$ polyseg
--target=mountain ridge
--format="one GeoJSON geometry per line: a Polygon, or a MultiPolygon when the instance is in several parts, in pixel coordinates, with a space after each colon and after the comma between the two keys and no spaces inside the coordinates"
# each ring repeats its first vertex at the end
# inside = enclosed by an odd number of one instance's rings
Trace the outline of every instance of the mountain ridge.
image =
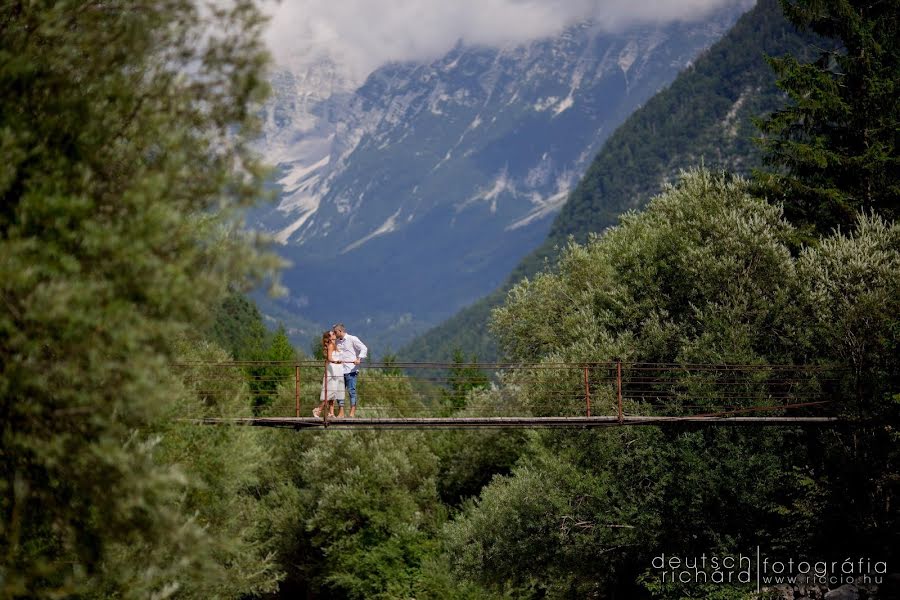
{"type": "Polygon", "coordinates": [[[753,9],[741,17],[726,35],[702,55],[667,87],[632,114],[607,140],[556,217],[543,243],[516,265],[502,286],[400,349],[401,358],[416,356],[426,360],[449,360],[457,348],[486,360],[498,358],[497,348],[487,331],[491,308],[500,304],[513,283],[535,274],[550,263],[570,237],[583,243],[590,232],[599,232],[616,223],[619,214],[639,207],[677,177],[679,170],[702,163],[711,168],[723,168],[743,175],[762,163],[752,141],[755,131],[751,118],[778,108],[783,100],[763,55],[792,54],[803,57],[811,37],[797,33],[783,16],[776,0],[760,0],[753,9]]]}
{"type": "Polygon", "coordinates": [[[607,134],[727,29],[742,9],[735,4],[701,22],[639,28],[626,34],[605,34],[585,23],[568,29],[561,36],[501,50],[460,45],[430,64],[394,63],[376,71],[353,93],[338,85],[336,95],[313,102],[296,98],[291,76],[283,76],[280,99],[269,110],[266,121],[276,128],[267,135],[278,151],[282,197],[277,207],[254,211],[250,223],[272,233],[281,242],[280,253],[295,264],[281,277],[290,294],[283,300],[258,299],[265,314],[300,310],[307,321],[327,323],[337,319],[356,323],[355,330],[383,345],[397,346],[501,284],[518,261],[545,238],[552,219],[607,134]],[[299,118],[295,133],[291,107],[320,115],[318,121],[299,118]],[[293,161],[284,158],[292,151],[302,158],[293,161]]]}

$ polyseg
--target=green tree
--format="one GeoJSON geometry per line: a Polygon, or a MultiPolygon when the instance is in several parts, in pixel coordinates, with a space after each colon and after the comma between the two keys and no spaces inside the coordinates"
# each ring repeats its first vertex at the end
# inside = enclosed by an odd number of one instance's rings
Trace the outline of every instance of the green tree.
{"type": "Polygon", "coordinates": [[[455,349],[453,357],[453,364],[449,369],[449,374],[447,382],[448,389],[443,391],[443,402],[452,412],[465,407],[469,392],[473,390],[486,389],[489,385],[490,381],[488,377],[477,365],[477,357],[473,355],[468,361],[461,349],[455,349]]]}
{"type": "Polygon", "coordinates": [[[897,98],[900,79],[900,1],[857,2],[853,0],[782,0],[782,7],[789,20],[800,29],[812,31],[829,41],[814,62],[803,62],[792,56],[769,59],[778,77],[778,84],[789,96],[791,104],[758,122],[763,136],[761,142],[770,171],[756,173],[762,192],[772,199],[784,203],[786,216],[809,232],[823,234],[838,226],[851,227],[859,211],[875,211],[890,219],[896,218],[900,199],[900,105],[897,98]]]}
{"type": "Polygon", "coordinates": [[[258,355],[265,344],[268,333],[259,310],[254,302],[241,294],[235,292],[227,296],[223,302],[217,307],[209,333],[210,338],[228,351],[233,359],[246,360],[258,355]]]}
{"type": "MultiPolygon", "coordinates": [[[[817,343],[816,359],[846,365],[852,372],[843,383],[841,409],[848,416],[871,420],[875,425],[854,431],[838,430],[818,453],[812,453],[809,469],[805,474],[816,484],[815,499],[820,503],[816,527],[791,531],[795,540],[810,538],[808,544],[828,549],[835,531],[841,531],[842,550],[857,548],[894,559],[900,546],[900,520],[894,503],[900,495],[900,480],[897,475],[900,462],[900,436],[891,424],[900,420],[900,255],[900,223],[889,224],[877,216],[860,217],[851,234],[826,237],[813,248],[805,250],[798,259],[798,270],[809,290],[808,322],[817,343]]],[[[791,508],[809,510],[801,498],[791,508]]]]}
{"type": "MultiPolygon", "coordinates": [[[[826,436],[781,429],[662,429],[650,427],[540,434],[508,477],[495,478],[446,532],[457,573],[494,588],[513,587],[525,597],[633,596],[635,582],[662,597],[706,597],[710,589],[658,587],[648,572],[651,559],[660,552],[688,555],[745,550],[758,544],[777,552],[807,551],[807,556],[840,560],[849,553],[895,557],[896,537],[896,435],[890,427],[877,426],[858,431],[831,430],[826,436]],[[840,536],[842,558],[835,557],[834,536],[840,536]]],[[[578,363],[616,355],[632,361],[668,363],[777,363],[853,365],[835,389],[835,411],[892,422],[896,417],[897,338],[900,290],[900,228],[875,217],[861,217],[852,235],[834,235],[795,256],[790,249],[797,232],[782,216],[781,209],[753,196],[746,180],[700,170],[685,174],[681,182],[653,200],[645,212],[625,215],[618,226],[582,245],[570,244],[554,270],[518,284],[494,315],[494,329],[502,346],[515,360],[578,363]]],[[[562,382],[526,373],[517,387],[529,411],[540,414],[555,399],[562,382]]],[[[717,594],[741,594],[742,589],[718,589],[717,594]]],[[[613,400],[598,393],[597,404],[613,400]]]]}
{"type": "Polygon", "coordinates": [[[324,349],[322,345],[322,340],[321,336],[316,336],[310,343],[310,350],[312,358],[316,360],[324,361],[325,357],[324,349]]]}
{"type": "Polygon", "coordinates": [[[700,169],[682,173],[682,180],[652,200],[646,211],[628,213],[602,236],[593,236],[587,245],[569,244],[557,269],[523,281],[509,292],[505,306],[494,310],[492,328],[506,354],[516,361],[555,360],[580,364],[614,357],[652,362],[733,362],[747,365],[764,357],[770,361],[787,362],[804,351],[805,341],[795,325],[800,319],[798,300],[802,297],[787,242],[794,233],[778,208],[749,195],[749,184],[742,178],[700,169]]]}
{"type": "Polygon", "coordinates": [[[276,508],[271,526],[272,535],[282,547],[280,556],[288,576],[281,590],[295,596],[308,595],[342,598],[407,598],[416,596],[414,591],[422,558],[434,552],[437,529],[447,515],[438,499],[435,486],[437,459],[421,433],[341,432],[336,431],[313,437],[283,431],[281,443],[273,448],[277,461],[267,476],[273,489],[273,506],[294,506],[290,511],[276,508]]]}
{"type": "MultiPolygon", "coordinates": [[[[680,182],[652,200],[646,211],[624,215],[618,226],[590,239],[587,245],[570,244],[555,270],[522,282],[509,293],[506,305],[494,311],[493,329],[506,353],[516,361],[580,364],[614,357],[643,362],[735,362],[739,363],[788,362],[805,351],[806,337],[796,327],[805,297],[787,244],[794,231],[782,218],[780,209],[750,195],[745,179],[698,169],[685,174],[680,182]]],[[[511,558],[491,561],[496,580],[552,597],[583,597],[590,593],[635,595],[634,582],[656,550],[684,553],[723,550],[734,544],[760,542],[758,523],[773,522],[769,508],[773,496],[786,491],[779,467],[794,456],[775,454],[785,434],[779,430],[728,431],[724,430],[686,431],[631,428],[620,430],[542,434],[528,454],[536,456],[515,467],[510,478],[496,479],[482,491],[480,502],[450,529],[451,549],[461,554],[456,566],[487,586],[494,575],[476,564],[479,555],[511,558]]],[[[518,389],[528,410],[536,414],[560,414],[561,409],[582,411],[584,405],[558,406],[562,386],[578,390],[582,382],[575,371],[570,381],[561,379],[559,369],[537,369],[522,374],[518,389]]],[[[593,393],[597,412],[613,411],[613,394],[593,393]]]]}
{"type": "MultiPolygon", "coordinates": [[[[278,387],[294,377],[294,367],[289,364],[262,364],[247,367],[247,373],[253,397],[254,411],[258,413],[262,412],[273,403],[278,393],[278,387]]],[[[257,355],[257,360],[272,363],[284,363],[297,360],[296,352],[289,340],[284,325],[280,324],[265,350],[257,355]]]]}
{"type": "Polygon", "coordinates": [[[382,371],[384,375],[399,376],[403,375],[402,370],[395,365],[398,363],[397,355],[389,351],[383,355],[382,360],[384,367],[382,371]]]}
{"type": "MultiPolygon", "coordinates": [[[[474,496],[497,475],[507,475],[528,448],[527,440],[530,432],[524,429],[499,429],[490,429],[435,432],[430,441],[433,450],[439,459],[438,491],[443,502],[457,508],[474,496]]],[[[502,384],[494,389],[485,389],[467,394],[465,407],[453,413],[455,417],[522,416],[527,410],[519,401],[517,390],[504,388],[502,384]]]]}
{"type": "MultiPolygon", "coordinates": [[[[169,369],[181,333],[202,326],[232,285],[240,287],[269,272],[277,263],[237,229],[236,210],[259,199],[264,172],[246,144],[255,135],[258,104],[264,98],[267,57],[259,38],[264,18],[251,1],[239,0],[207,10],[188,0],[140,0],[93,2],[66,0],[58,2],[7,1],[0,6],[0,273],[0,416],[0,597],[56,597],[75,594],[132,597],[165,596],[215,578],[218,558],[208,532],[181,508],[180,499],[188,480],[182,470],[157,461],[158,443],[145,432],[173,413],[170,409],[184,391],[179,378],[169,369]],[[127,574],[103,569],[121,544],[148,549],[127,574]]],[[[244,592],[260,589],[255,582],[247,582],[244,592]]]]}
{"type": "MultiPolygon", "coordinates": [[[[263,442],[269,432],[247,427],[227,426],[199,426],[183,419],[245,417],[249,415],[247,383],[239,369],[221,366],[230,359],[226,352],[208,341],[184,339],[178,344],[176,359],[184,366],[179,369],[184,388],[168,417],[153,424],[144,432],[158,438],[153,458],[161,466],[178,469],[187,480],[174,506],[201,528],[202,542],[210,550],[193,567],[209,573],[209,577],[182,579],[177,597],[204,599],[212,597],[230,598],[275,591],[282,576],[275,552],[276,537],[261,529],[260,524],[269,510],[278,508],[275,501],[260,493],[260,474],[265,471],[272,459],[263,442]]],[[[97,597],[106,598],[115,595],[117,583],[124,579],[139,589],[148,559],[154,564],[165,564],[174,571],[184,556],[165,545],[116,542],[103,565],[102,581],[110,588],[98,590],[97,597]]]]}

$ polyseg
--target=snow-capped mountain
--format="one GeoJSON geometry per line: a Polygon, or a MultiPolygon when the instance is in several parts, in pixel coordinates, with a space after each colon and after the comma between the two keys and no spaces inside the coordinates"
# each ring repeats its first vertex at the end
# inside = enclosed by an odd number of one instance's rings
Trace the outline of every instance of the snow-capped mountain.
{"type": "Polygon", "coordinates": [[[429,63],[391,64],[377,70],[359,86],[334,60],[322,55],[274,75],[275,98],[267,110],[263,152],[279,169],[280,199],[276,206],[253,214],[256,224],[274,235],[293,266],[282,275],[290,296],[279,301],[281,319],[288,309],[323,325],[342,319],[362,334],[396,348],[413,335],[499,285],[519,259],[543,240],[553,216],[607,136],[637,107],[666,85],[705,48],[720,38],[746,7],[746,3],[719,11],[702,22],[638,28],[619,34],[604,33],[588,22],[568,28],[558,36],[503,49],[458,45],[443,57],[429,63]]]}

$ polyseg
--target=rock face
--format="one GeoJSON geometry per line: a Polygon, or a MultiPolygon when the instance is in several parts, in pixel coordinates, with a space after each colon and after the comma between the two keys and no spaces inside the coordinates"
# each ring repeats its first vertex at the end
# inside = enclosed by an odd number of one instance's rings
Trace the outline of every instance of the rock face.
{"type": "Polygon", "coordinates": [[[357,332],[397,349],[405,340],[497,286],[518,260],[545,238],[550,220],[606,137],[638,106],[667,84],[704,49],[722,36],[748,4],[735,3],[700,22],[640,28],[616,35],[601,32],[588,22],[571,27],[557,37],[501,49],[460,45],[429,64],[391,64],[373,72],[360,87],[327,57],[277,73],[273,81],[276,97],[266,113],[266,134],[260,145],[271,162],[279,166],[277,206],[254,211],[250,222],[272,233],[280,243],[280,252],[295,265],[282,276],[290,294],[277,306],[263,300],[263,310],[286,320],[296,311],[315,322],[347,321],[357,332]]]}
{"type": "Polygon", "coordinates": [[[860,596],[858,588],[854,585],[848,585],[843,585],[835,589],[828,592],[824,595],[824,600],[858,600],[860,596]]]}

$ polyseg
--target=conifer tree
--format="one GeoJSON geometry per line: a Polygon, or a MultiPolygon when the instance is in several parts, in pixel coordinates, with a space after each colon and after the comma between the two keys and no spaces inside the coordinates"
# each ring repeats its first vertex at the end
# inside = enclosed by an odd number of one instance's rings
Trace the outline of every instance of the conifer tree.
{"type": "Polygon", "coordinates": [[[489,378],[477,366],[477,357],[473,355],[470,362],[460,348],[454,350],[453,365],[449,370],[448,384],[449,390],[444,391],[444,402],[451,411],[465,408],[467,395],[472,390],[489,388],[489,378]]]}
{"type": "MultiPolygon", "coordinates": [[[[253,396],[254,410],[258,413],[264,412],[267,407],[271,406],[277,396],[278,386],[290,380],[295,369],[289,365],[264,364],[249,366],[247,371],[253,396]]],[[[280,324],[267,347],[260,355],[260,359],[268,363],[282,363],[296,360],[297,354],[288,337],[284,325],[280,324]]]]}
{"type": "Polygon", "coordinates": [[[231,294],[216,308],[214,320],[208,333],[210,339],[229,351],[232,358],[240,360],[247,360],[259,355],[264,347],[268,333],[264,324],[262,316],[256,304],[244,295],[235,292],[231,294]]]}
{"type": "Polygon", "coordinates": [[[801,30],[810,30],[825,39],[817,60],[806,64],[790,56],[769,61],[779,77],[778,84],[789,96],[791,104],[758,122],[763,135],[760,141],[770,171],[756,173],[761,191],[771,199],[784,202],[786,216],[809,233],[823,234],[838,226],[851,227],[859,211],[876,212],[889,219],[896,217],[900,203],[900,103],[898,97],[900,78],[900,0],[865,2],[854,0],[782,0],[782,7],[789,20],[801,30]]]}

